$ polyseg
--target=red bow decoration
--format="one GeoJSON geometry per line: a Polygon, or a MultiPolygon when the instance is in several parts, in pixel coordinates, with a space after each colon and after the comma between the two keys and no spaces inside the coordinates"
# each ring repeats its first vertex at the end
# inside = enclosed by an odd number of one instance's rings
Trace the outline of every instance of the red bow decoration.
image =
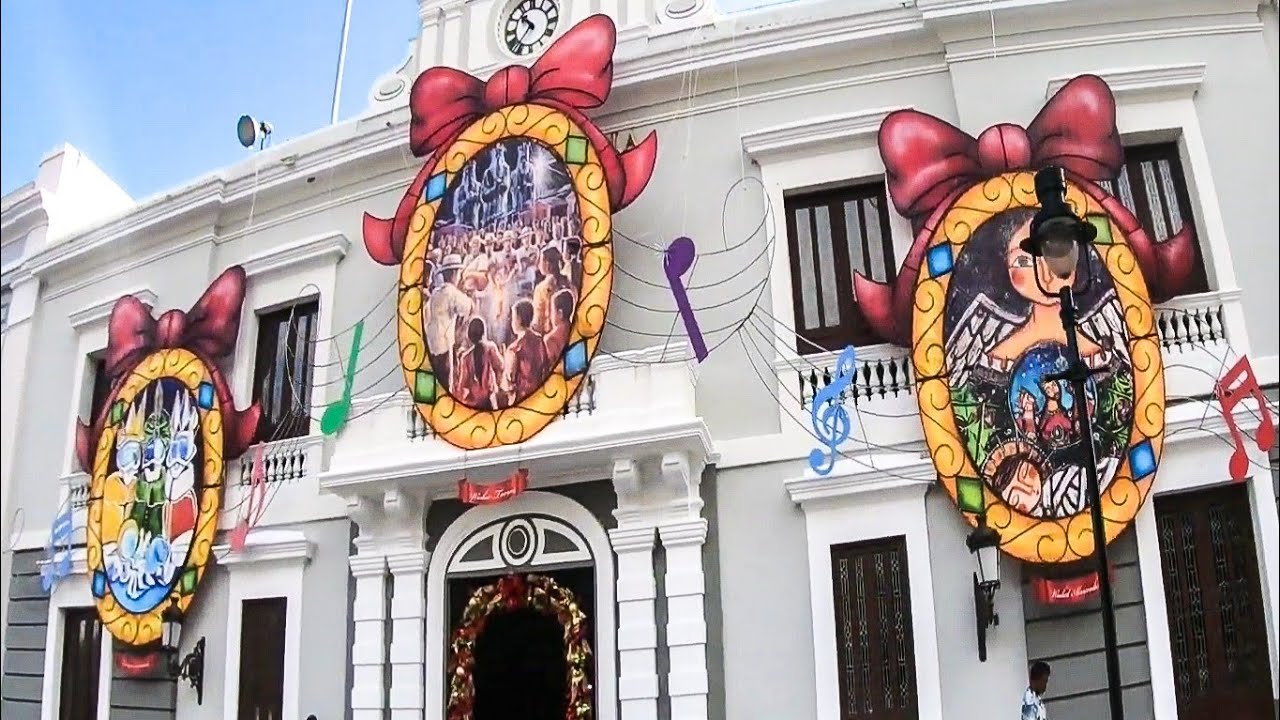
{"type": "Polygon", "coordinates": [[[364,215],[363,234],[369,254],[379,263],[392,266],[400,262],[410,220],[437,158],[471,123],[503,107],[529,102],[555,108],[569,116],[587,135],[599,157],[615,211],[626,207],[641,193],[652,175],[657,149],[656,135],[651,132],[642,142],[620,154],[583,111],[603,105],[611,90],[616,29],[608,15],[593,15],[564,34],[530,67],[515,65],[498,70],[487,82],[454,68],[438,67],[425,70],[416,80],[410,93],[410,145],[415,156],[428,159],[400,202],[394,217],[390,220],[364,215]]]}
{"type": "MultiPolygon", "coordinates": [[[[261,408],[255,403],[240,412],[236,410],[231,392],[215,361],[234,353],[245,290],[246,274],[240,266],[234,266],[223,272],[210,286],[189,311],[169,310],[154,320],[150,307],[132,296],[122,297],[115,303],[109,321],[105,368],[114,388],[118,388],[124,376],[149,354],[165,348],[185,348],[198,356],[210,371],[221,409],[225,437],[224,458],[233,459],[240,456],[252,443],[258,427],[261,408]]],[[[92,472],[92,452],[109,412],[109,407],[103,407],[97,418],[89,418],[92,425],[81,422],[77,424],[76,450],[78,459],[84,472],[92,472]]]]}
{"type": "MultiPolygon", "coordinates": [[[[1009,171],[1058,165],[1075,181],[1094,182],[1114,179],[1123,167],[1123,150],[1115,123],[1115,101],[1110,89],[1101,78],[1085,74],[1068,82],[1051,98],[1026,128],[1006,123],[990,127],[975,139],[942,119],[911,110],[892,112],[882,123],[878,136],[889,195],[899,213],[912,220],[917,236],[893,284],[880,283],[855,272],[854,287],[859,306],[870,325],[884,339],[904,347],[910,347],[912,296],[931,230],[960,193],[980,181],[1009,171]]],[[[1132,215],[1117,203],[1112,209],[1122,222],[1131,246],[1156,299],[1171,295],[1190,275],[1194,250],[1189,226],[1166,242],[1154,246],[1135,222],[1123,222],[1132,215]]]]}

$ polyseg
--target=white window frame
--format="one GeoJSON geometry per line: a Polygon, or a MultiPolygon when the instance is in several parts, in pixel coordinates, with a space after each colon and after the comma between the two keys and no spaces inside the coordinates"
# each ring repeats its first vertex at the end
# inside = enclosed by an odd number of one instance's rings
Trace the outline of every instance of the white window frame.
{"type": "Polygon", "coordinates": [[[565,496],[549,492],[528,491],[505,503],[473,507],[459,517],[442,534],[430,559],[427,582],[426,657],[426,712],[431,717],[445,705],[445,663],[449,638],[445,613],[447,570],[463,543],[478,530],[503,519],[528,514],[540,514],[555,518],[577,531],[589,546],[594,564],[596,611],[594,622],[596,632],[592,647],[596,663],[597,715],[603,719],[616,716],[618,705],[617,618],[614,556],[612,546],[602,525],[584,506],[565,496]]]}
{"type": "MultiPolygon", "coordinates": [[[[779,358],[795,356],[795,349],[785,341],[795,334],[782,326],[796,324],[790,254],[790,242],[786,232],[785,196],[788,192],[883,179],[885,171],[876,140],[880,124],[889,113],[902,108],[885,108],[809,119],[749,132],[741,136],[742,149],[759,167],[774,228],[775,242],[770,270],[771,306],[774,317],[775,350],[779,358]]],[[[893,264],[896,269],[910,248],[913,239],[909,222],[890,207],[888,214],[894,254],[893,264]]]]}
{"type": "Polygon", "coordinates": [[[925,498],[936,472],[925,460],[910,468],[897,468],[892,476],[868,468],[865,464],[850,460],[840,460],[829,476],[818,476],[807,470],[803,476],[784,482],[792,501],[802,506],[805,516],[813,637],[817,720],[841,720],[831,548],[843,544],[901,536],[905,538],[910,596],[918,715],[922,718],[943,718],[940,658],[925,498]]]}
{"type": "Polygon", "coordinates": [[[300,685],[303,585],[305,569],[313,554],[313,545],[301,531],[259,530],[249,534],[244,551],[231,553],[228,546],[215,547],[215,554],[222,559],[218,563],[227,569],[228,586],[222,708],[232,717],[237,711],[240,681],[241,635],[244,600],[283,597],[286,602],[286,614],[283,699],[282,716],[288,718],[298,717],[302,689],[300,685]]]}
{"type": "Polygon", "coordinates": [[[78,463],[75,450],[77,423],[81,421],[93,422],[88,416],[91,399],[89,395],[93,383],[92,369],[88,362],[89,357],[106,349],[108,340],[108,321],[115,304],[121,297],[132,296],[155,309],[157,302],[157,295],[149,287],[140,287],[103,298],[69,314],[68,319],[75,336],[78,373],[72,378],[72,390],[69,412],[68,429],[63,456],[62,477],[84,472],[78,463]]]}
{"type": "MultiPolygon", "coordinates": [[[[314,235],[274,247],[248,258],[241,263],[248,279],[232,380],[234,396],[247,405],[251,397],[259,329],[259,314],[309,300],[318,301],[316,338],[333,336],[333,308],[336,289],[337,265],[349,250],[350,242],[344,234],[335,231],[314,235]]],[[[312,409],[324,407],[328,382],[336,377],[336,369],[327,367],[332,354],[332,342],[320,342],[316,344],[310,401],[312,409]]],[[[314,419],[308,435],[318,432],[314,419]]]]}
{"type": "MultiPolygon", "coordinates": [[[[95,607],[95,601],[90,591],[89,575],[87,571],[85,550],[77,549],[72,552],[72,572],[57,583],[51,591],[47,618],[44,678],[42,689],[41,720],[55,720],[59,717],[63,642],[65,635],[65,610],[69,608],[95,607]]],[[[113,657],[113,637],[104,625],[101,632],[98,689],[97,718],[109,718],[113,657]]]]}

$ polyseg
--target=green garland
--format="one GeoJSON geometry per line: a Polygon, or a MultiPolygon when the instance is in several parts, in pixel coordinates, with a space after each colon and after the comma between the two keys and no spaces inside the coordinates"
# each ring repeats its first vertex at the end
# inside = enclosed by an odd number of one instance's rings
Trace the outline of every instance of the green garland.
{"type": "Polygon", "coordinates": [[[585,616],[572,592],[548,577],[531,574],[505,576],[496,583],[479,588],[469,600],[451,645],[450,686],[447,714],[448,720],[472,720],[474,704],[474,653],[475,643],[492,614],[527,608],[555,617],[564,629],[569,700],[565,716],[567,720],[590,720],[593,716],[592,686],[589,679],[590,645],[585,636],[585,616]]]}

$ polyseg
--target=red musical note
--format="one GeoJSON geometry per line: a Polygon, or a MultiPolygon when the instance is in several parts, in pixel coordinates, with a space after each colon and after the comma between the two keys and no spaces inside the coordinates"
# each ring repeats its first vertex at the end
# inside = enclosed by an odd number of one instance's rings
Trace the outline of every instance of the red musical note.
{"type": "Polygon", "coordinates": [[[1243,434],[1236,423],[1233,411],[1234,406],[1250,396],[1257,401],[1260,411],[1260,419],[1254,438],[1258,448],[1263,451],[1269,450],[1276,440],[1276,428],[1267,401],[1255,375],[1248,357],[1242,357],[1223,376],[1215,386],[1215,393],[1220,403],[1224,419],[1234,441],[1234,449],[1229,462],[1229,469],[1233,480],[1238,481],[1245,479],[1249,463],[1244,444],[1243,434]]]}
{"type": "Polygon", "coordinates": [[[266,490],[264,460],[264,447],[261,443],[256,446],[251,474],[251,480],[246,503],[246,509],[241,515],[237,523],[230,534],[229,543],[231,551],[240,552],[244,550],[249,530],[259,522],[265,510],[265,500],[266,490]]]}

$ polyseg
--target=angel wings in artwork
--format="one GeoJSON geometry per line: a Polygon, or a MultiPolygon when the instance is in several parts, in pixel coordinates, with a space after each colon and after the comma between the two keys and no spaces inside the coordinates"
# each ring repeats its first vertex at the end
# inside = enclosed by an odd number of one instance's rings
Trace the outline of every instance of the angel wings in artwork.
{"type": "MultiPolygon", "coordinates": [[[[1066,338],[1054,307],[1051,318],[1046,318],[1033,307],[1023,314],[1012,313],[1002,308],[985,293],[980,293],[964,312],[956,324],[946,345],[946,358],[952,386],[966,385],[975,369],[981,367],[1003,374],[1011,373],[1027,350],[1042,343],[1055,342],[1065,344],[1066,338]]],[[[1121,304],[1114,288],[1109,288],[1092,307],[1085,311],[1078,323],[1080,356],[1091,369],[1110,367],[1118,360],[1126,364],[1130,362],[1127,337],[1121,304]]]]}

